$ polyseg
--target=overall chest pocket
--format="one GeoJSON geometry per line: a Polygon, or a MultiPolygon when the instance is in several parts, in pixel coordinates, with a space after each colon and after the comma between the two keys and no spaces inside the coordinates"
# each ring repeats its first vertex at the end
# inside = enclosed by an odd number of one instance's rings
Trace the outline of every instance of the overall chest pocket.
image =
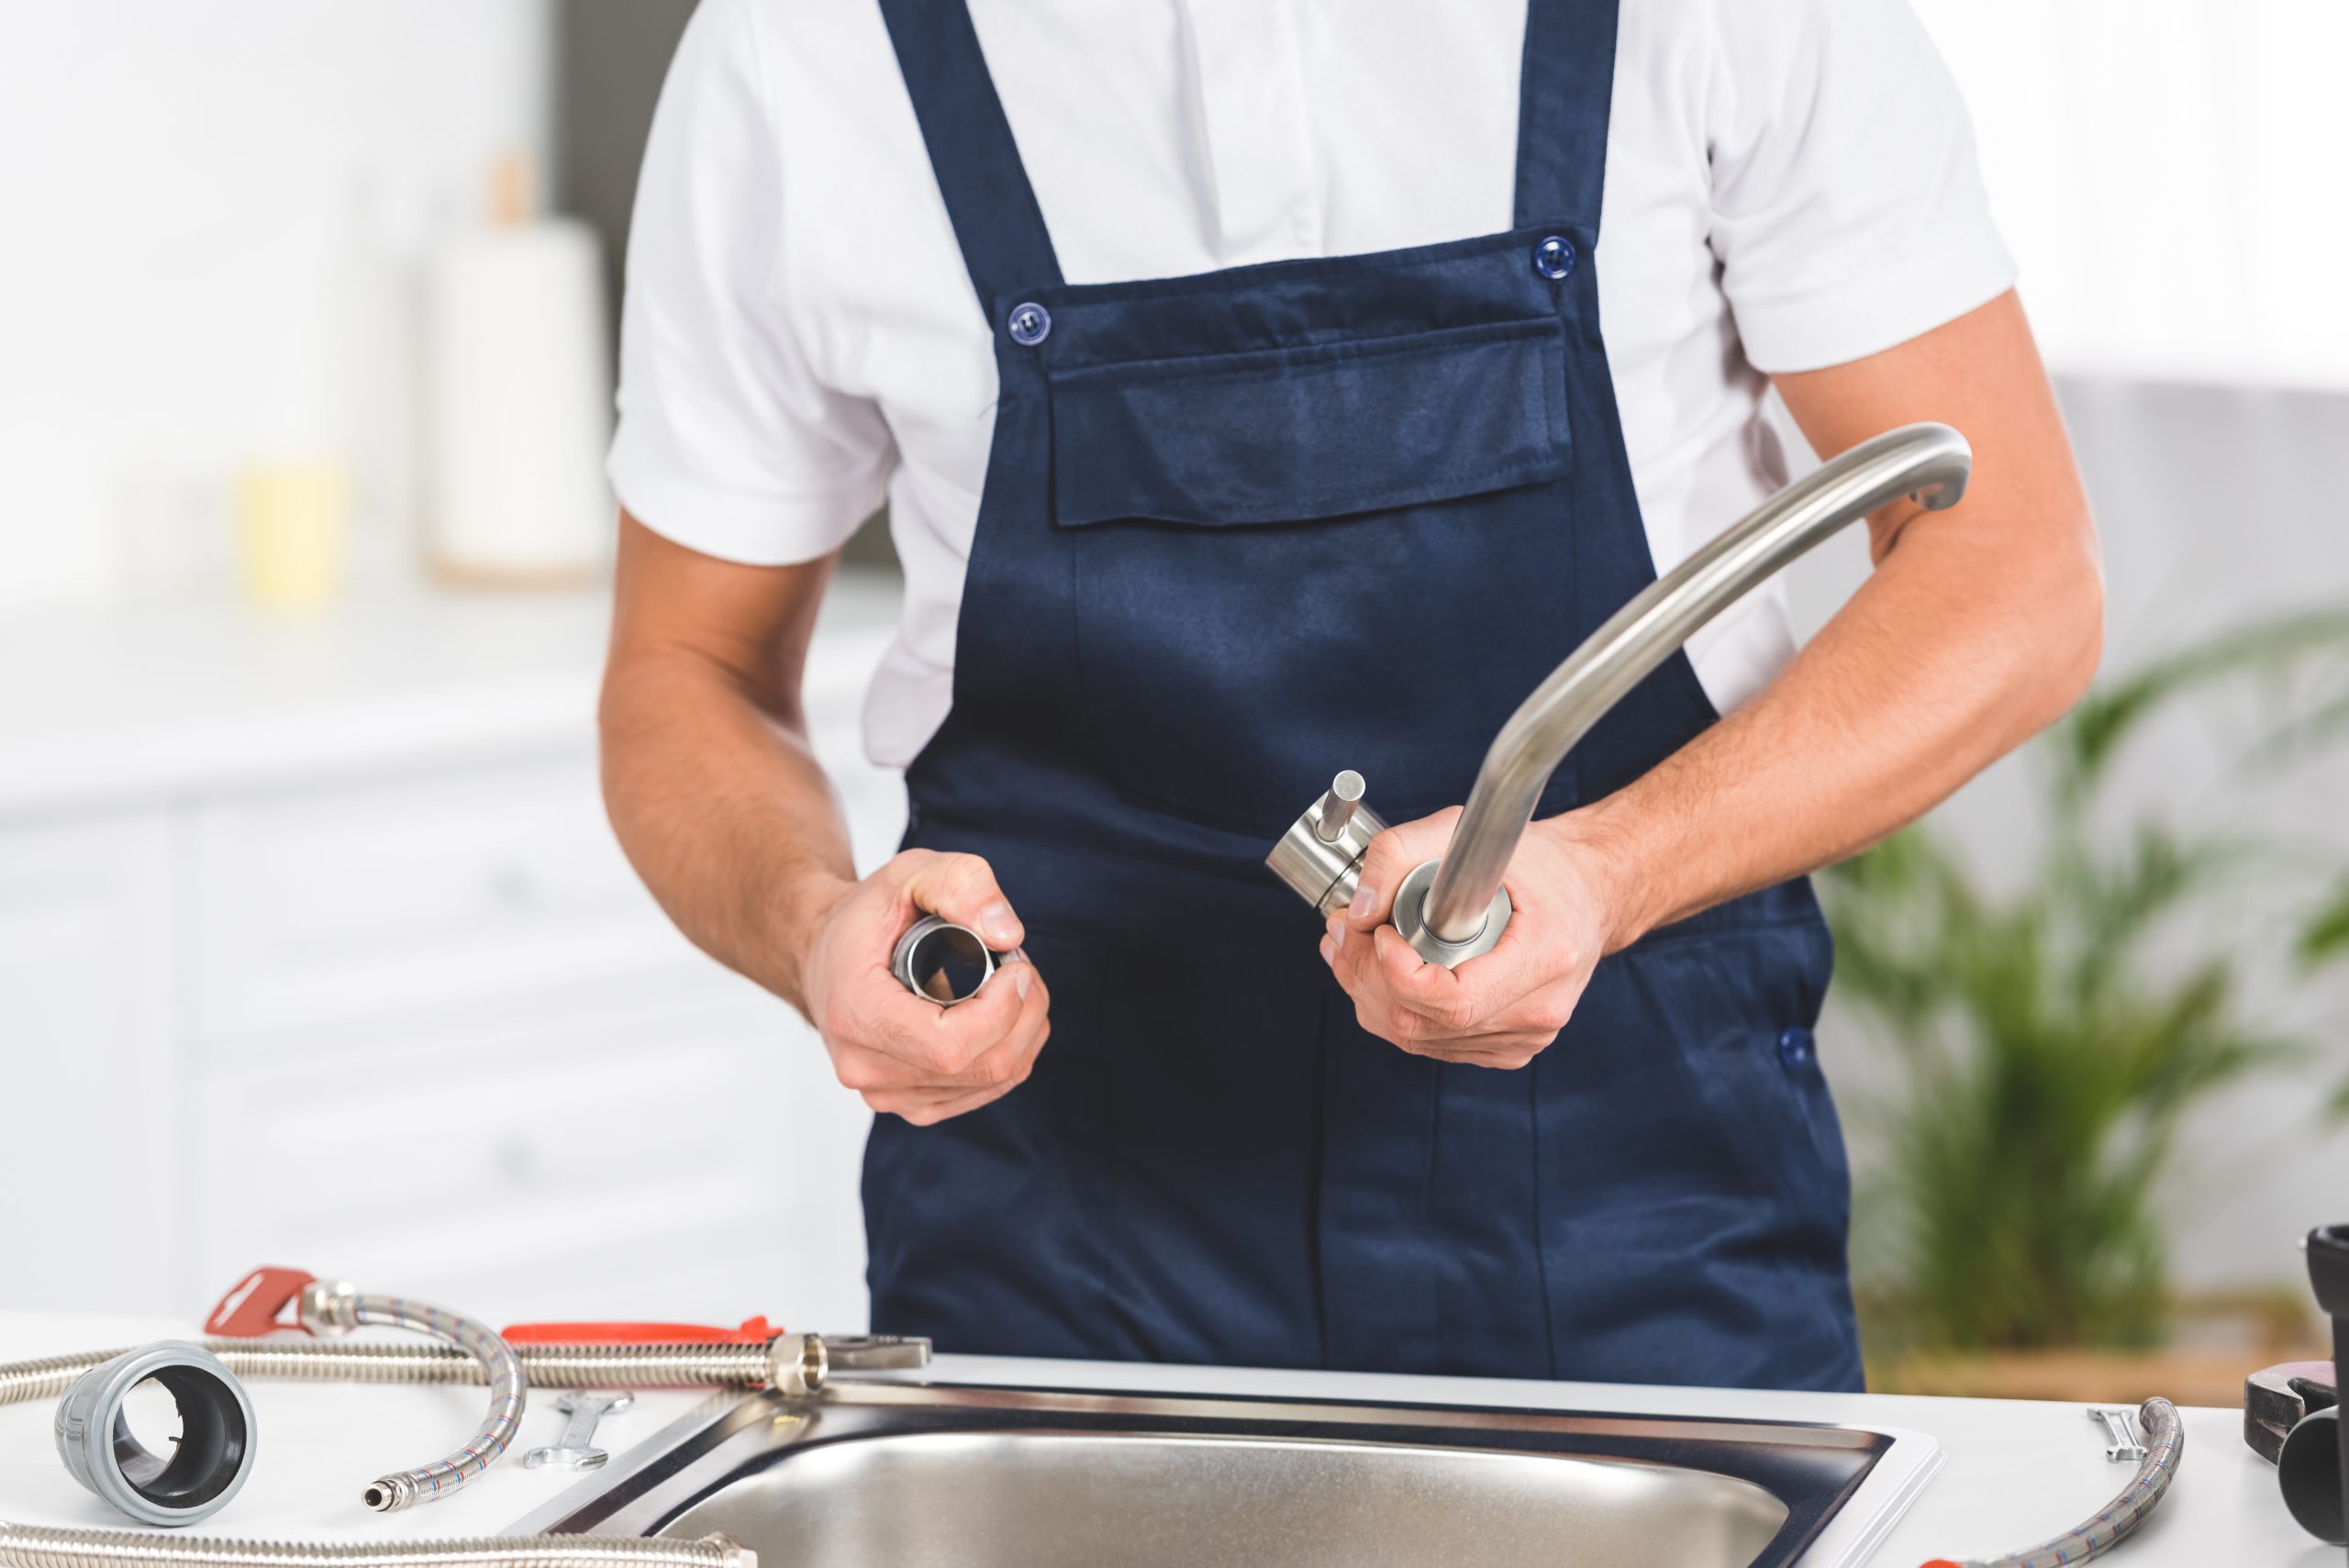
{"type": "Polygon", "coordinates": [[[1070,532],[1080,682],[1094,744],[1127,795],[1218,827],[1276,834],[1341,765],[1364,769],[1390,809],[1456,800],[1508,701],[1464,700],[1457,672],[1416,655],[1431,625],[1474,617],[1531,568],[1559,594],[1564,550],[1527,551],[1568,523],[1556,482],[1570,467],[1564,328],[1554,317],[1316,347],[1063,369],[1050,376],[1053,525],[1070,532]]]}

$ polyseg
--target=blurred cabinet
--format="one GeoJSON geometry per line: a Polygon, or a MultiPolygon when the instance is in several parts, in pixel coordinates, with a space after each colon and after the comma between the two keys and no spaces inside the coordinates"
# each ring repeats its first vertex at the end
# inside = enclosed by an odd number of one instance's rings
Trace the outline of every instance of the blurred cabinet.
{"type": "Polygon", "coordinates": [[[209,1041],[198,1097],[206,1141],[195,1164],[206,1200],[194,1240],[198,1278],[225,1284],[257,1262],[284,1260],[507,1318],[740,1318],[760,1312],[860,1326],[863,1317],[855,1175],[865,1119],[854,1099],[835,1085],[815,1035],[790,1009],[664,939],[622,942],[607,929],[591,949],[603,968],[541,979],[542,930],[492,936],[447,969],[467,999],[315,1019],[298,1028],[209,1041]],[[516,984],[484,995],[481,980],[501,951],[517,954],[516,984]]]}
{"type": "MultiPolygon", "coordinates": [[[[0,1306],[196,1313],[255,1263],[299,1266],[500,1319],[640,1317],[730,1321],[757,1313],[849,1331],[865,1322],[858,1166],[869,1114],[832,1079],[815,1033],[789,1007],[710,962],[679,937],[627,865],[602,812],[589,713],[591,662],[543,727],[456,723],[406,760],[373,750],[342,766],[308,755],[65,817],[0,811],[0,1306]]],[[[903,821],[902,785],[861,760],[856,722],[865,679],[886,642],[887,617],[874,611],[819,630],[808,706],[816,746],[838,780],[862,861],[885,856],[903,821]]],[[[365,700],[337,719],[366,729],[365,700]]]]}
{"type": "Polygon", "coordinates": [[[163,812],[139,812],[0,830],[0,1191],[6,1191],[6,1250],[0,1250],[0,1299],[89,1309],[159,1300],[182,1260],[173,1188],[180,1146],[172,1016],[174,980],[170,873],[173,825],[163,812]],[[139,1238],[138,1245],[88,1246],[96,1234],[139,1238]]]}
{"type": "Polygon", "coordinates": [[[527,988],[554,991],[613,973],[651,973],[693,961],[692,951],[648,898],[614,842],[598,798],[593,760],[577,754],[373,784],[205,804],[190,813],[195,1029],[206,1037],[229,1037],[402,1009],[472,1002],[527,988]]]}

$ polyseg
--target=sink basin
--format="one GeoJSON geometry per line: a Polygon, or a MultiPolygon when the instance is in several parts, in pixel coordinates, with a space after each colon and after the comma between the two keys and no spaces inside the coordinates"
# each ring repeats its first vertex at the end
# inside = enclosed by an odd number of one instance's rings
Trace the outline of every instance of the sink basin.
{"type": "Polygon", "coordinates": [[[760,1394],[696,1413],[563,1496],[519,1528],[560,1533],[730,1535],[759,1552],[763,1568],[1482,1568],[1538,1563],[1546,1568],[1782,1568],[1799,1560],[1895,1444],[1887,1433],[1831,1426],[1406,1404],[1309,1401],[880,1382],[832,1385],[818,1402],[760,1394]]]}

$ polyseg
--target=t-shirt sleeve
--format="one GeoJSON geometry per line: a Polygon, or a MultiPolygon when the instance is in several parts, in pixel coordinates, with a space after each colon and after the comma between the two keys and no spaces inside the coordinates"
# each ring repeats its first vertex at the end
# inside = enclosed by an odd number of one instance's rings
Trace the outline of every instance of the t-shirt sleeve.
{"type": "Polygon", "coordinates": [[[621,330],[618,427],[608,467],[615,492],[630,512],[651,529],[700,552],[749,564],[790,564],[828,555],[881,503],[891,446],[885,422],[873,405],[826,387],[813,372],[793,333],[779,265],[785,161],[766,102],[758,16],[744,0],[704,0],[688,26],[663,87],[640,173],[629,249],[621,330]]]}
{"type": "Polygon", "coordinates": [[[1907,0],[1714,0],[1713,54],[1708,79],[1705,118],[1712,192],[1711,241],[1748,360],[1765,373],[1796,372],[1849,361],[1892,347],[1954,319],[2011,288],[2016,270],[1991,218],[1966,108],[1948,69],[1907,0]]]}

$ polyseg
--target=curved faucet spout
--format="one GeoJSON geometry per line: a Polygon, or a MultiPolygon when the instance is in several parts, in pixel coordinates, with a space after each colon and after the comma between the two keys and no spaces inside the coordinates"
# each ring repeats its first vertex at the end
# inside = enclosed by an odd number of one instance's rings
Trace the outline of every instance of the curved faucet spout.
{"type": "MultiPolygon", "coordinates": [[[[1415,868],[1397,891],[1390,918],[1427,961],[1454,966],[1497,945],[1512,911],[1503,877],[1551,775],[1567,754],[1611,707],[1709,620],[1829,536],[1906,495],[1936,511],[1961,500],[1971,472],[1971,451],[1961,434],[1943,425],[1921,422],[1863,441],[1788,486],[1635,597],[1584,641],[1507,720],[1486,756],[1445,856],[1415,868]]],[[[1283,881],[1324,914],[1346,904],[1358,885],[1363,854],[1385,822],[1363,802],[1364,780],[1350,770],[1284,834],[1266,862],[1283,881]]]]}
{"type": "Polygon", "coordinates": [[[1945,425],[1924,423],[1896,429],[1861,443],[1783,490],[1640,594],[1585,640],[1523,703],[1503,727],[1487,752],[1455,832],[1424,899],[1424,924],[1438,951],[1480,946],[1510,860],[1551,775],[1574,746],[1642,680],[1716,616],[1831,535],[1906,495],[1935,511],[1960,500],[1970,474],[1971,454],[1964,437],[1945,425]]]}

